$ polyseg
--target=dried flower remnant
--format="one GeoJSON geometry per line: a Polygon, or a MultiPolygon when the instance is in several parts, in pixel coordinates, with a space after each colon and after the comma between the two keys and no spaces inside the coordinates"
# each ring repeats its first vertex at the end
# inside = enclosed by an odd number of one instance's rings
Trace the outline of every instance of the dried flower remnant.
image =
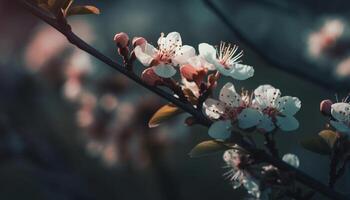
{"type": "Polygon", "coordinates": [[[165,38],[163,32],[158,40],[158,49],[148,43],[141,45],[136,46],[134,50],[135,54],[137,58],[144,66],[148,67],[152,67],[157,75],[164,78],[170,78],[176,74],[176,70],[174,67],[180,64],[185,64],[188,58],[195,56],[195,50],[193,47],[186,45],[182,45],[182,40],[180,34],[176,32],[170,32],[165,38]]]}
{"type": "Polygon", "coordinates": [[[249,157],[249,155],[241,153],[239,150],[233,149],[231,149],[224,152],[223,158],[226,163],[226,167],[230,170],[224,174],[231,182],[233,186],[234,190],[242,186],[246,189],[249,194],[256,198],[259,198],[261,194],[258,181],[253,177],[252,176],[249,171],[249,166],[251,165],[252,161],[249,157]]]}
{"type": "Polygon", "coordinates": [[[253,67],[246,65],[240,63],[240,59],[243,55],[243,52],[241,50],[237,55],[236,53],[238,50],[238,46],[229,44],[222,42],[219,49],[215,49],[212,45],[206,43],[202,43],[198,46],[200,56],[204,58],[209,63],[214,65],[215,67],[222,75],[231,77],[238,80],[244,80],[249,78],[254,75],[254,71],[253,67]]]}

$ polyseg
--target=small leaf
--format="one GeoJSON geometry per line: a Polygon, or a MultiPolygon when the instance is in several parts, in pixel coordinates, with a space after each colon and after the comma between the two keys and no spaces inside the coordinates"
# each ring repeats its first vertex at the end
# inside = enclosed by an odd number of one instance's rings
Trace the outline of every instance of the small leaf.
{"type": "Polygon", "coordinates": [[[321,137],[318,135],[316,135],[305,139],[301,141],[301,145],[306,149],[315,153],[317,153],[323,155],[327,155],[331,154],[331,149],[327,142],[321,137]]]}
{"type": "Polygon", "coordinates": [[[338,134],[335,132],[331,130],[324,130],[319,133],[319,136],[324,139],[327,144],[328,144],[330,148],[333,148],[334,143],[335,143],[338,138],[338,134]]]}
{"type": "Polygon", "coordinates": [[[67,16],[75,15],[92,14],[100,14],[100,10],[97,7],[89,5],[85,5],[83,6],[74,6],[70,7],[67,13],[67,16]]]}
{"type": "Polygon", "coordinates": [[[153,128],[159,126],[162,122],[166,121],[179,114],[183,113],[184,112],[177,107],[172,104],[167,104],[162,107],[153,115],[148,124],[150,128],[153,128]]]}
{"type": "Polygon", "coordinates": [[[208,140],[210,141],[205,141],[198,144],[193,148],[189,154],[190,157],[193,158],[197,157],[206,156],[220,151],[224,151],[229,149],[229,146],[224,144],[223,142],[214,140],[208,140]]]}

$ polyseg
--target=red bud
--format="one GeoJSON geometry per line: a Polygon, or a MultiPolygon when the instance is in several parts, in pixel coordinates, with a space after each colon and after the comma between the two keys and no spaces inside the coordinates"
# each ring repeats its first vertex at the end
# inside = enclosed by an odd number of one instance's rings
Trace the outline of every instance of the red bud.
{"type": "Polygon", "coordinates": [[[327,99],[328,100],[323,100],[320,104],[320,109],[321,113],[327,116],[330,116],[331,114],[331,107],[333,103],[331,100],[327,99]]]}
{"type": "Polygon", "coordinates": [[[129,42],[129,37],[126,33],[122,32],[119,32],[121,33],[117,33],[114,37],[114,40],[119,48],[124,48],[128,46],[129,42]]]}

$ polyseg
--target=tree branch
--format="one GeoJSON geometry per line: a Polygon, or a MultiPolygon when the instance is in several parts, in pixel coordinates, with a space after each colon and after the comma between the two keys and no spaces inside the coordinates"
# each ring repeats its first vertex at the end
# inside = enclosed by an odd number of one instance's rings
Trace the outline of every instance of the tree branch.
{"type": "MultiPolygon", "coordinates": [[[[67,37],[68,41],[89,54],[116,70],[123,74],[143,87],[151,91],[175,105],[190,114],[202,125],[209,127],[211,123],[211,121],[205,117],[201,111],[197,110],[188,102],[183,102],[177,98],[161,89],[153,86],[148,85],[141,80],[137,75],[128,70],[120,64],[112,60],[85,42],[72,32],[69,25],[60,23],[61,22],[47,14],[47,13],[32,3],[25,0],[16,0],[18,2],[33,14],[53,27],[67,37]]],[[[294,173],[297,180],[318,192],[323,194],[333,200],[345,200],[346,197],[334,191],[305,173],[293,167],[279,159],[273,157],[264,151],[255,151],[257,152],[252,154],[253,158],[269,163],[280,169],[290,171],[294,173]]],[[[252,145],[242,140],[237,144],[247,149],[255,149],[252,145]]]]}

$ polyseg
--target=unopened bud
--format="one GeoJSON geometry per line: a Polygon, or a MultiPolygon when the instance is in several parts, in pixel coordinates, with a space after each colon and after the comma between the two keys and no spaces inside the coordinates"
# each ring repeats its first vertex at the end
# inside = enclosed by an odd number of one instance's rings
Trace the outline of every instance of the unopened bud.
{"type": "Polygon", "coordinates": [[[129,42],[129,37],[126,33],[122,32],[118,33],[114,36],[114,41],[115,41],[117,46],[119,47],[117,48],[124,48],[128,46],[129,42]]]}
{"type": "Polygon", "coordinates": [[[148,68],[144,70],[141,76],[141,79],[149,85],[153,85],[152,86],[163,84],[163,79],[160,77],[154,72],[153,68],[148,68]]]}
{"type": "Polygon", "coordinates": [[[146,43],[147,43],[146,39],[142,37],[135,37],[132,39],[132,43],[133,47],[134,47],[145,44],[146,43]]]}
{"type": "Polygon", "coordinates": [[[330,116],[331,114],[331,107],[333,103],[331,100],[327,99],[328,100],[323,100],[320,104],[320,109],[321,113],[327,116],[330,116]]]}

